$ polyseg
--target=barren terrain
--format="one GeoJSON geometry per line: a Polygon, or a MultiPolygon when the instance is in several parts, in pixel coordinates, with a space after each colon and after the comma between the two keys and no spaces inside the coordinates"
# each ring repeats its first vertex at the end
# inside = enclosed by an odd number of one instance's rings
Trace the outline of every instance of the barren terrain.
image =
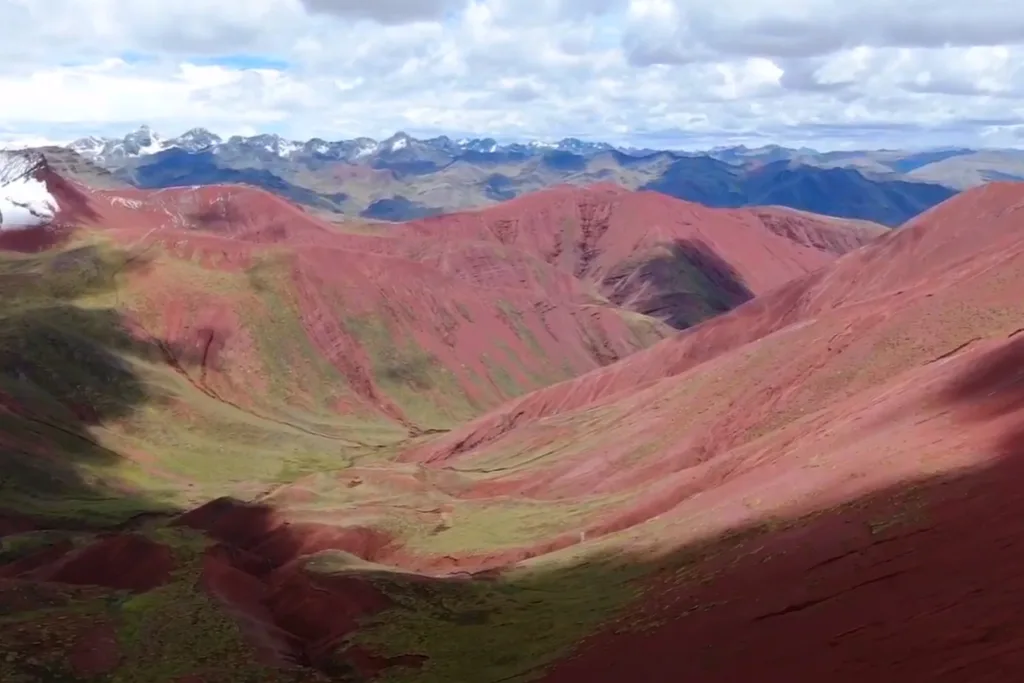
{"type": "Polygon", "coordinates": [[[50,230],[0,234],[0,676],[6,681],[458,681],[734,681],[771,672],[779,680],[994,681],[1020,669],[1015,482],[1021,399],[1024,186],[1002,182],[966,191],[896,231],[781,209],[720,210],[609,186],[552,189],[485,209],[381,229],[328,222],[261,191],[236,186],[145,190],[90,188],[40,167],[62,210],[50,230]]]}

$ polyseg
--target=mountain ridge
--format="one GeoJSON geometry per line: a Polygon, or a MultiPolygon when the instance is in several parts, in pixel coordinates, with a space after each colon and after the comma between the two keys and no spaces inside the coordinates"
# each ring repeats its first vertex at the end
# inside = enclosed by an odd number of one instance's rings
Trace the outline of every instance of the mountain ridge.
{"type": "MultiPolygon", "coordinates": [[[[928,182],[933,166],[935,178],[983,178],[995,171],[948,169],[949,156],[893,153],[888,151],[859,153],[878,160],[867,163],[855,154],[815,153],[778,147],[717,149],[702,153],[632,149],[568,138],[555,143],[500,144],[491,138],[456,140],[443,136],[422,140],[400,132],[380,142],[366,138],[330,142],[317,138],[307,141],[289,141],[275,135],[221,138],[203,129],[194,129],[177,138],[164,139],[145,127],[118,140],[87,138],[68,147],[110,171],[120,180],[144,188],[245,181],[322,211],[352,217],[394,222],[494,204],[526,193],[564,183],[584,185],[611,181],[631,189],[649,189],[716,207],[738,207],[772,203],[839,217],[873,220],[894,227],[961,189],[928,182]]],[[[975,158],[1000,167],[1002,175],[1012,174],[1012,162],[961,154],[958,158],[975,158]]]]}
{"type": "Polygon", "coordinates": [[[302,140],[289,139],[277,134],[236,135],[223,137],[203,127],[195,127],[177,136],[167,137],[155,132],[149,125],[144,125],[122,137],[89,137],[76,139],[65,146],[89,158],[145,156],[176,147],[194,152],[224,145],[243,145],[281,156],[296,154],[314,154],[338,160],[350,161],[370,156],[378,152],[394,154],[418,146],[444,152],[468,152],[483,155],[518,154],[542,154],[548,151],[560,151],[588,157],[608,151],[637,159],[666,153],[677,157],[705,156],[737,165],[770,163],[782,160],[807,163],[808,158],[819,157],[824,164],[855,160],[862,155],[875,155],[894,172],[904,173],[961,156],[1003,152],[1024,156],[1024,150],[1001,148],[936,147],[921,149],[852,149],[837,151],[820,151],[810,147],[788,147],[772,143],[753,148],[744,144],[712,147],[702,150],[683,151],[672,147],[639,147],[568,137],[555,140],[532,140],[524,142],[500,142],[493,138],[461,138],[456,140],[444,135],[420,139],[401,131],[381,140],[363,136],[330,141],[319,137],[302,140]]]}

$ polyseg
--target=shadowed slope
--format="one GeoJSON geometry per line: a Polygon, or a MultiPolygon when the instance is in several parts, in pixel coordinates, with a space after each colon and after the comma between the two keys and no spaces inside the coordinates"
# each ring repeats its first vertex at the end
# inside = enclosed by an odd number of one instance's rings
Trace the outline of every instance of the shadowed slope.
{"type": "Polygon", "coordinates": [[[726,312],[751,299],[753,295],[735,269],[702,241],[681,239],[667,244],[659,256],[653,249],[620,264],[603,278],[602,287],[611,301],[617,304],[660,319],[677,329],[684,329],[719,314],[726,312]]]}
{"type": "Polygon", "coordinates": [[[73,181],[94,189],[124,189],[130,186],[116,177],[108,170],[85,158],[73,150],[64,147],[52,146],[38,148],[39,154],[45,159],[48,166],[57,176],[73,181]]]}
{"type": "MultiPolygon", "coordinates": [[[[253,654],[229,618],[215,615],[210,601],[192,591],[181,575],[183,558],[168,539],[132,532],[149,521],[179,513],[186,482],[174,482],[182,490],[167,490],[151,484],[169,476],[151,455],[109,440],[109,427],[164,408],[173,395],[154,381],[154,369],[164,365],[164,354],[171,350],[186,368],[198,362],[191,350],[145,336],[120,310],[117,293],[126,280],[150,266],[145,254],[118,249],[104,240],[63,235],[64,246],[31,256],[0,251],[0,615],[0,679],[7,681],[105,680],[117,669],[118,681],[158,681],[133,637],[175,617],[171,611],[154,609],[142,614],[137,608],[147,600],[131,593],[164,590],[163,586],[178,579],[187,589],[175,602],[177,610],[190,609],[190,628],[200,630],[202,641],[190,648],[190,655],[233,677],[251,674],[253,654]]],[[[153,638],[145,646],[158,642],[165,672],[177,655],[173,639],[153,638]]],[[[266,680],[289,680],[284,672],[266,680]]],[[[174,638],[188,639],[182,630],[174,638]]]]}
{"type": "MultiPolygon", "coordinates": [[[[119,478],[118,469],[132,457],[107,448],[93,430],[110,421],[124,419],[142,407],[165,398],[140,376],[140,364],[161,362],[165,344],[140,337],[114,304],[118,283],[132,271],[146,268],[146,260],[99,242],[71,245],[64,249],[33,257],[0,253],[0,448],[3,454],[3,473],[0,488],[0,508],[22,515],[46,515],[64,517],[72,525],[87,524],[90,515],[122,517],[140,510],[165,506],[119,478]]],[[[175,350],[184,365],[196,361],[187,349],[175,350]]]]}
{"type": "Polygon", "coordinates": [[[779,205],[832,216],[874,221],[894,227],[954,195],[955,191],[940,185],[882,178],[870,178],[853,168],[808,166],[786,159],[748,163],[743,166],[729,165],[708,157],[678,158],[658,177],[642,185],[643,189],[654,190],[672,196],[716,207],[779,205]]]}
{"type": "Polygon", "coordinates": [[[932,386],[927,404],[886,424],[915,418],[917,429],[905,424],[903,435],[931,432],[931,443],[889,440],[889,459],[917,460],[935,474],[901,482],[844,505],[817,513],[799,525],[774,517],[768,526],[748,531],[749,541],[724,545],[725,554],[706,552],[695,580],[680,580],[665,572],[650,584],[649,597],[636,607],[648,623],[631,629],[632,618],[592,639],[542,679],[549,682],[614,681],[629,676],[657,682],[691,675],[707,681],[735,681],[768,669],[787,680],[888,681],[995,682],[1019,676],[1024,668],[1017,614],[1024,603],[1024,588],[1016,571],[1024,546],[1019,520],[1024,502],[1019,493],[1022,420],[1020,383],[1015,381],[1023,358],[1020,339],[1012,339],[946,362],[946,377],[932,386]],[[957,452],[976,464],[968,466],[946,458],[957,452]]]}

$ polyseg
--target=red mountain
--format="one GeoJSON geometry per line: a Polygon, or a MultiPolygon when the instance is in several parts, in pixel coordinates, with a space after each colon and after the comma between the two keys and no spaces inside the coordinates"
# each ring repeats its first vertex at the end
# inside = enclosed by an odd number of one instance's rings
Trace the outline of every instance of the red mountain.
{"type": "MultiPolygon", "coordinates": [[[[62,208],[50,229],[22,233],[0,256],[0,609],[15,618],[0,621],[0,678],[217,681],[242,680],[306,681],[394,673],[401,680],[508,680],[549,665],[616,614],[635,615],[634,591],[659,575],[644,558],[805,500],[816,506],[824,490],[852,493],[844,478],[873,485],[913,466],[890,466],[884,454],[804,474],[805,463],[847,449],[871,450],[844,415],[878,402],[907,430],[924,405],[874,390],[904,387],[904,371],[961,332],[950,316],[918,320],[889,301],[894,297],[952,307],[973,292],[998,301],[995,272],[949,261],[963,245],[915,247],[915,231],[887,235],[817,271],[878,233],[877,228],[776,209],[717,211],[651,194],[609,188],[559,188],[483,210],[386,228],[328,223],[262,191],[239,187],[90,190],[41,167],[37,169],[62,208]],[[901,349],[878,368],[864,361],[875,345],[901,349]],[[683,327],[738,305],[732,312],[678,334],[644,311],[683,327]],[[910,258],[927,287],[908,275],[910,263],[890,273],[882,259],[910,258]],[[966,287],[968,271],[989,277],[987,290],[966,287]]],[[[559,680],[602,679],[615,638],[550,671],[559,680]]],[[[990,328],[972,321],[971,334],[1001,334],[1004,318],[993,315],[990,328]]],[[[680,594],[655,582],[652,594],[670,607],[680,594]]],[[[673,631],[667,630],[641,645],[659,653],[673,631]]],[[[639,678],[662,681],[671,668],[651,668],[639,678]]],[[[992,249],[1012,247],[979,228],[992,249]]]]}
{"type": "Polygon", "coordinates": [[[726,210],[708,208],[652,192],[631,192],[614,185],[600,185],[584,189],[567,185],[515,199],[485,210],[446,215],[414,222],[395,231],[403,235],[412,234],[441,242],[432,250],[438,261],[452,272],[468,278],[477,277],[474,265],[442,258],[444,244],[472,241],[524,250],[586,283],[610,301],[660,318],[679,328],[687,327],[814,270],[883,233],[885,229],[869,223],[828,218],[781,208],[726,210]]]}
{"type": "MultiPolygon", "coordinates": [[[[472,472],[479,462],[508,469],[476,485],[474,497],[512,496],[562,505],[596,496],[619,501],[577,528],[589,542],[647,567],[644,595],[541,679],[549,681],[736,681],[769,672],[780,680],[997,681],[1024,671],[1013,615],[1024,599],[1024,585],[1012,572],[1021,555],[1019,477],[1024,395],[1020,390],[1024,271],[1024,185],[998,182],[963,194],[828,267],[609,367],[529,395],[407,454],[406,459],[472,472]],[[509,467],[543,438],[546,455],[521,468],[509,467]]],[[[569,534],[536,548],[548,552],[580,542],[569,534]]]]}

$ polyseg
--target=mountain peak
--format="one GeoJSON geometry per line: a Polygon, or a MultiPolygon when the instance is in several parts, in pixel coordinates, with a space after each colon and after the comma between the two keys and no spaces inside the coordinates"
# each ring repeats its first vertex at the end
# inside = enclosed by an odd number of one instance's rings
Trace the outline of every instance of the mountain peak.
{"type": "Polygon", "coordinates": [[[202,127],[193,127],[178,137],[180,138],[212,137],[220,139],[219,137],[207,129],[202,127]]]}
{"type": "Polygon", "coordinates": [[[380,142],[380,147],[395,152],[409,147],[410,143],[414,142],[414,139],[404,131],[398,131],[393,135],[381,143],[380,142]]]}
{"type": "Polygon", "coordinates": [[[220,143],[222,142],[222,138],[205,128],[197,127],[189,130],[178,137],[168,142],[168,146],[181,148],[191,152],[199,151],[220,143]]]}
{"type": "Polygon", "coordinates": [[[295,154],[313,154],[328,158],[353,162],[385,154],[401,152],[404,158],[425,156],[437,161],[444,157],[453,159],[465,153],[500,154],[536,154],[551,149],[585,157],[609,150],[618,150],[631,156],[634,151],[601,142],[589,142],[573,136],[557,142],[539,141],[502,144],[492,137],[453,139],[445,134],[420,140],[402,129],[380,142],[367,136],[344,140],[327,140],[321,137],[314,137],[304,141],[292,141],[274,133],[263,133],[249,136],[235,135],[225,138],[203,127],[194,127],[174,138],[164,139],[145,124],[121,138],[84,137],[69,143],[69,148],[95,161],[116,160],[159,152],[171,148],[179,148],[189,152],[197,152],[210,149],[219,153],[222,147],[256,149],[263,148],[266,152],[285,157],[295,154]]]}

